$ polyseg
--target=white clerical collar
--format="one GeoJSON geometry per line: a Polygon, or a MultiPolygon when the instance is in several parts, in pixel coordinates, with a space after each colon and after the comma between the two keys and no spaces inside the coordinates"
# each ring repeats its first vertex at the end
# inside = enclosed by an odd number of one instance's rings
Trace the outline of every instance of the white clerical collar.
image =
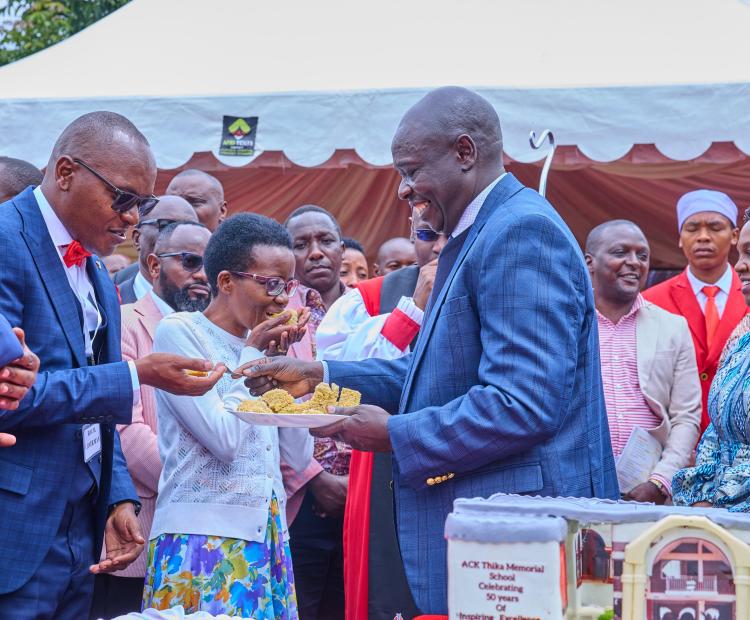
{"type": "Polygon", "coordinates": [[[163,317],[167,316],[174,313],[174,309],[156,294],[156,293],[153,289],[149,292],[153,301],[161,313],[163,317]]]}
{"type": "Polygon", "coordinates": [[[508,172],[504,172],[493,181],[473,199],[465,209],[458,223],[452,232],[450,236],[455,237],[459,235],[471,226],[474,222],[487,197],[494,188],[508,172]]]}
{"type": "Polygon", "coordinates": [[[56,213],[43,193],[39,185],[32,191],[35,197],[49,234],[60,255],[65,254],[61,249],[72,243],[73,238],[68,231],[56,213]]]}
{"type": "Polygon", "coordinates": [[[690,267],[687,268],[687,276],[694,294],[698,294],[705,286],[717,286],[720,290],[728,295],[731,291],[732,279],[732,271],[731,267],[728,263],[725,272],[715,284],[706,283],[697,278],[691,271],[690,267]]]}

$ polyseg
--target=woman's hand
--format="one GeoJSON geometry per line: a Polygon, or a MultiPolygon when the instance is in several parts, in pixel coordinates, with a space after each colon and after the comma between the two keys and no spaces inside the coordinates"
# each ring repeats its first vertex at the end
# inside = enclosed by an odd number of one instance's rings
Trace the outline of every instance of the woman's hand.
{"type": "Polygon", "coordinates": [[[287,354],[290,346],[301,340],[306,332],[306,326],[310,318],[310,311],[306,308],[301,308],[297,310],[285,310],[281,315],[260,324],[253,329],[247,343],[270,357],[287,354]],[[296,314],[296,323],[288,324],[289,319],[296,314]]]}

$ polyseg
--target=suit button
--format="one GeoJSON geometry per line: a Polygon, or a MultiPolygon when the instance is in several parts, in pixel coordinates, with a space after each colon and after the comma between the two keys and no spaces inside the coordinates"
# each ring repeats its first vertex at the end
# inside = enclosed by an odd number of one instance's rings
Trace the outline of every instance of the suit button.
{"type": "Polygon", "coordinates": [[[433,478],[429,478],[425,481],[428,486],[433,486],[435,483],[436,485],[436,480],[433,478]]]}
{"type": "Polygon", "coordinates": [[[706,372],[702,372],[701,374],[700,372],[700,380],[703,381],[707,381],[708,379],[709,378],[707,373],[706,372]]]}
{"type": "Polygon", "coordinates": [[[441,482],[444,482],[448,480],[448,476],[447,475],[443,475],[441,478],[441,482]]]}

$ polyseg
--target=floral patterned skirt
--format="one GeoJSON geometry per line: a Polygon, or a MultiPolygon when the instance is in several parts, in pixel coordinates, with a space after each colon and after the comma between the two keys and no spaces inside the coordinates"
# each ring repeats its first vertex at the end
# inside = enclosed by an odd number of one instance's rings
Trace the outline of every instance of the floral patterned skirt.
{"type": "Polygon", "coordinates": [[[284,540],[278,503],[274,495],[271,502],[265,541],[261,543],[213,536],[198,535],[164,534],[150,541],[143,602],[143,607],[164,610],[181,604],[188,614],[203,611],[216,615],[224,614],[261,620],[298,620],[298,614],[289,542],[284,540]]]}

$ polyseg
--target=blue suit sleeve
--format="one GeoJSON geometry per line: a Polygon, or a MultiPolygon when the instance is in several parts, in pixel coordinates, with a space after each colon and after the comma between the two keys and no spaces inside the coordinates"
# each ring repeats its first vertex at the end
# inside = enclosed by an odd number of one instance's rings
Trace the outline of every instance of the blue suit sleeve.
{"type": "Polygon", "coordinates": [[[477,311],[466,320],[478,320],[482,349],[478,371],[479,382],[465,394],[442,406],[432,407],[389,418],[388,429],[399,472],[404,482],[417,489],[424,488],[426,479],[437,474],[473,472],[499,459],[524,452],[554,436],[563,423],[571,396],[579,354],[578,343],[584,315],[586,276],[580,251],[554,221],[543,215],[526,215],[500,230],[486,231],[481,263],[473,265],[479,274],[472,294],[477,311]]]}
{"type": "Polygon", "coordinates": [[[372,359],[350,362],[340,362],[328,361],[329,380],[347,388],[354,389],[362,393],[362,402],[380,407],[392,414],[398,413],[401,394],[412,353],[394,360],[372,359]]]}
{"type": "MultiPolygon", "coordinates": [[[[128,470],[125,458],[121,448],[119,432],[115,429],[114,436],[113,466],[110,493],[108,504],[109,506],[126,500],[135,502],[140,505],[139,498],[134,486],[128,470]]],[[[144,537],[148,537],[149,532],[143,532],[144,537]]]]}

